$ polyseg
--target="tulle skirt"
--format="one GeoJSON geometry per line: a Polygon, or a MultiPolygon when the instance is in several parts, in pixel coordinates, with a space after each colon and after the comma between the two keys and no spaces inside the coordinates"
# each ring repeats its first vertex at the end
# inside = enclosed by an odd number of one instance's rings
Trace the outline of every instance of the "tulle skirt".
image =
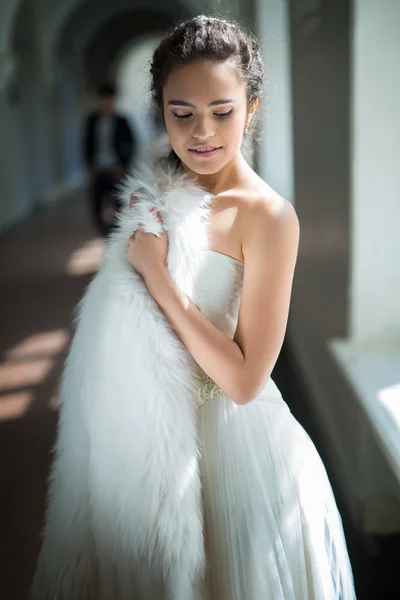
{"type": "Polygon", "coordinates": [[[269,380],[261,395],[246,406],[239,406],[223,395],[208,402],[198,410],[198,428],[202,449],[200,465],[203,493],[206,555],[207,559],[204,600],[350,600],[355,598],[352,573],[341,521],[325,469],[312,441],[290,412],[274,382],[269,380]]]}
{"type": "MultiPolygon", "coordinates": [[[[206,563],[204,579],[195,593],[196,600],[351,600],[355,598],[352,574],[340,517],[324,467],[311,440],[290,412],[273,381],[269,380],[261,395],[246,406],[238,406],[222,393],[199,408],[197,414],[197,427],[201,455],[199,460],[203,506],[204,540],[206,563]]],[[[95,492],[88,506],[98,506],[94,513],[88,512],[88,529],[83,531],[89,536],[91,527],[100,531],[93,539],[104,541],[110,528],[110,549],[81,538],[75,540],[77,556],[68,556],[77,572],[76,589],[69,600],[173,600],[174,595],[168,594],[162,575],[149,559],[133,564],[130,550],[124,547],[121,523],[129,523],[129,511],[115,520],[115,507],[110,509],[110,491],[118,498],[118,480],[115,488],[104,486],[102,494],[95,492]],[[91,573],[82,578],[84,567],[91,573]],[[80,581],[87,581],[83,590],[80,581]],[[120,536],[121,545],[116,544],[120,536]]],[[[40,600],[62,598],[58,595],[37,595],[40,600]]],[[[101,462],[95,465],[97,473],[105,467],[101,462]]],[[[50,572],[53,567],[50,557],[46,555],[50,572]]],[[[79,418],[71,424],[79,427],[79,418]]]]}

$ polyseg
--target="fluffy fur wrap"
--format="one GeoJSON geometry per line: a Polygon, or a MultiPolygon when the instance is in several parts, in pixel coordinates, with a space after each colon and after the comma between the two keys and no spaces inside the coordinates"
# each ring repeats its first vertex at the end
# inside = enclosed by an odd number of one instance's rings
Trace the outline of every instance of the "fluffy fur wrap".
{"type": "Polygon", "coordinates": [[[61,403],[58,433],[50,479],[44,537],[33,589],[34,600],[130,600],[136,597],[153,597],[149,589],[137,590],[138,581],[162,579],[168,599],[189,600],[197,597],[204,561],[201,499],[195,417],[198,379],[196,365],[173,331],[140,277],[127,261],[125,252],[129,237],[137,227],[158,235],[161,227],[150,210],[155,206],[160,212],[164,228],[169,237],[168,267],[175,284],[189,296],[208,245],[207,222],[211,197],[180,173],[159,167],[141,177],[132,177],[124,184],[123,199],[128,204],[131,193],[139,196],[141,201],[121,216],[120,226],[108,243],[103,264],[89,286],[79,306],[77,325],[61,384],[61,403]]]}

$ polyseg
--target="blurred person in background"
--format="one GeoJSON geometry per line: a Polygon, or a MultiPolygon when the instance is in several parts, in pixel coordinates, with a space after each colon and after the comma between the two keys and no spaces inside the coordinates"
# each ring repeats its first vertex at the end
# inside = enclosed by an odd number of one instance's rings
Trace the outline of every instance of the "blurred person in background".
{"type": "Polygon", "coordinates": [[[132,130],[127,119],[116,112],[116,87],[111,84],[104,84],[98,88],[98,109],[87,117],[84,140],[84,154],[86,166],[91,180],[91,208],[94,221],[101,234],[105,236],[114,228],[119,205],[115,192],[116,186],[124,176],[136,152],[136,141],[132,130]]]}

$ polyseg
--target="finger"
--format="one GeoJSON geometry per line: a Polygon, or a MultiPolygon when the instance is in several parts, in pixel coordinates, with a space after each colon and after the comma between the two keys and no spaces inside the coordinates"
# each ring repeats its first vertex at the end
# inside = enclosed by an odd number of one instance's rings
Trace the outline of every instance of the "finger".
{"type": "Polygon", "coordinates": [[[162,224],[162,220],[160,215],[159,210],[154,207],[154,208],[151,209],[151,212],[154,213],[159,223],[162,224]]]}

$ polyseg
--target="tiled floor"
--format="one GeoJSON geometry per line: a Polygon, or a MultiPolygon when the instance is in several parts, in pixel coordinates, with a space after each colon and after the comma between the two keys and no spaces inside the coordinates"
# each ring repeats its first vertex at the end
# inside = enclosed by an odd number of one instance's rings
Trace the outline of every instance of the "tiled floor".
{"type": "MultiPolygon", "coordinates": [[[[0,488],[0,598],[6,600],[26,600],[40,543],[39,537],[44,507],[44,495],[50,456],[49,452],[54,439],[56,420],[57,385],[71,331],[70,326],[73,310],[90,278],[91,267],[97,262],[101,252],[101,246],[87,217],[85,204],[81,198],[75,198],[15,228],[0,238],[0,488]]],[[[385,543],[393,545],[375,559],[367,559],[361,546],[356,539],[343,512],[348,540],[354,566],[359,598],[367,600],[381,600],[398,597],[389,590],[390,581],[394,582],[394,550],[399,548],[397,539],[385,543]]],[[[293,411],[318,444],[318,432],[308,418],[306,397],[292,369],[288,350],[284,351],[275,371],[275,377],[293,411]]]]}
{"type": "Polygon", "coordinates": [[[26,600],[39,546],[39,534],[43,516],[45,484],[50,460],[49,451],[54,438],[57,412],[52,406],[56,401],[57,384],[65,355],[73,309],[89,279],[88,275],[72,275],[66,271],[85,271],[85,244],[96,236],[87,219],[84,203],[76,199],[70,204],[65,204],[15,228],[0,238],[0,463],[0,599],[5,600],[26,600]]]}

